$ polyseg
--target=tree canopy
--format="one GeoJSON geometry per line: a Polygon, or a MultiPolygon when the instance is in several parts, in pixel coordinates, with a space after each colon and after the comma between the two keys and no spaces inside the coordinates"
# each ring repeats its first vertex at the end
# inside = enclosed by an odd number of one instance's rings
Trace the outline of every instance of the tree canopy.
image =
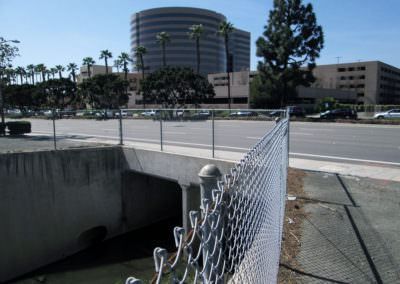
{"type": "Polygon", "coordinates": [[[188,104],[198,105],[206,99],[214,98],[215,94],[213,86],[207,79],[195,72],[190,68],[171,66],[167,66],[158,69],[150,74],[142,81],[140,90],[148,102],[151,101],[160,104],[165,108],[169,108],[182,107],[188,104]]]}
{"type": "Polygon", "coordinates": [[[263,75],[259,77],[262,81],[258,82],[266,85],[266,89],[272,98],[276,94],[280,101],[280,106],[285,106],[288,102],[296,97],[296,87],[302,85],[307,87],[315,80],[312,71],[315,66],[315,61],[319,56],[320,51],[323,47],[323,34],[322,27],[317,24],[316,18],[311,4],[303,5],[301,0],[274,0],[273,8],[270,12],[268,22],[263,33],[263,37],[259,37],[257,41],[257,56],[264,59],[258,63],[258,71],[263,75]],[[301,69],[299,68],[307,64],[307,68],[301,69]]]}
{"type": "Polygon", "coordinates": [[[115,109],[127,103],[129,99],[129,95],[125,92],[128,85],[127,81],[122,79],[118,76],[114,74],[98,74],[86,79],[79,85],[81,94],[83,98],[84,102],[89,104],[96,108],[102,108],[115,109]]]}

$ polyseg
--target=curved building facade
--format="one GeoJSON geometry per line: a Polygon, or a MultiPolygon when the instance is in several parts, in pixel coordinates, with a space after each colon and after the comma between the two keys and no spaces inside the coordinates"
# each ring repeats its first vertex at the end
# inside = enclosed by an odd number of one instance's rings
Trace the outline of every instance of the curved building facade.
{"type": "MultiPolygon", "coordinates": [[[[162,48],[156,41],[156,35],[160,32],[167,32],[170,36],[170,42],[166,44],[166,61],[167,65],[175,66],[192,67],[195,71],[197,67],[197,61],[195,40],[191,40],[188,35],[189,27],[195,24],[202,24],[206,32],[205,37],[200,40],[200,73],[204,75],[225,72],[226,70],[225,48],[223,39],[216,35],[219,24],[227,18],[223,15],[209,10],[195,8],[175,7],[170,7],[166,8],[158,8],[146,10],[136,13],[131,16],[130,27],[130,38],[131,54],[134,66],[139,59],[135,57],[134,53],[136,46],[145,46],[148,52],[143,56],[146,72],[151,72],[162,66],[162,48]]],[[[250,34],[245,31],[235,30],[231,37],[230,52],[233,59],[233,72],[237,68],[244,70],[250,66],[250,34]],[[235,40],[237,36],[239,41],[235,40]]]]}

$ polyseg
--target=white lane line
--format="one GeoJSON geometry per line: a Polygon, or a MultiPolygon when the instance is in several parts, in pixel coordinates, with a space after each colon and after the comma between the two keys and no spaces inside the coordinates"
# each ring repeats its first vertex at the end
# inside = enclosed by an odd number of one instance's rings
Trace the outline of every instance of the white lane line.
{"type": "Polygon", "coordinates": [[[248,139],[260,140],[263,138],[261,137],[245,137],[248,139]]]}
{"type": "MultiPolygon", "coordinates": [[[[400,163],[388,162],[384,161],[370,160],[350,158],[345,157],[333,156],[320,155],[300,153],[292,153],[291,151],[290,155],[297,156],[321,158],[334,159],[338,160],[362,162],[373,163],[385,164],[389,165],[400,166],[400,163]]],[[[87,136],[101,138],[106,138],[117,139],[120,137],[116,136],[95,135],[80,133],[70,133],[68,134],[58,133],[58,135],[79,136],[87,136]]],[[[175,141],[165,140],[164,142],[168,143],[172,143],[180,145],[197,146],[208,147],[212,146],[208,144],[192,143],[175,141]]],[[[152,139],[130,138],[125,137],[124,140],[146,142],[159,143],[159,139],[152,139]]],[[[249,148],[234,147],[226,146],[222,146],[216,145],[216,147],[226,149],[238,150],[248,152],[249,148]]],[[[52,134],[52,132],[43,132],[35,131],[34,133],[52,134]]]]}
{"type": "Polygon", "coordinates": [[[295,132],[291,131],[293,132],[290,132],[290,134],[297,135],[314,136],[314,134],[308,133],[295,132]]]}
{"type": "Polygon", "coordinates": [[[374,163],[385,164],[389,165],[400,166],[400,163],[373,160],[359,159],[343,157],[335,156],[318,155],[312,154],[296,153],[292,153],[291,151],[290,155],[297,156],[309,157],[322,158],[332,159],[341,160],[353,161],[360,162],[374,163]]]}
{"type": "MultiPolygon", "coordinates": [[[[80,133],[68,133],[70,134],[57,133],[57,136],[65,135],[70,136],[87,136],[91,137],[102,138],[119,139],[119,136],[94,135],[90,134],[80,133]]],[[[213,145],[208,144],[192,143],[167,140],[162,140],[166,143],[171,143],[181,145],[201,146],[206,147],[210,147],[213,145]]],[[[149,142],[154,143],[158,143],[161,141],[158,139],[152,139],[132,138],[124,137],[124,140],[132,141],[149,142]]],[[[249,148],[233,147],[229,146],[225,146],[215,145],[215,147],[228,149],[244,151],[246,152],[249,151],[249,148]]],[[[44,134],[53,134],[53,132],[48,132],[36,131],[33,133],[44,134]]]]}
{"type": "Polygon", "coordinates": [[[184,135],[187,133],[181,132],[177,132],[167,131],[163,131],[163,133],[168,134],[177,134],[184,135]]]}

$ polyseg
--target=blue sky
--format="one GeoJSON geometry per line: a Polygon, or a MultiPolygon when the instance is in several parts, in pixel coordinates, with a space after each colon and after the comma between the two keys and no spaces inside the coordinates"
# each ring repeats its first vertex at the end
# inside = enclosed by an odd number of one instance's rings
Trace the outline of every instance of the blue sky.
{"type": "MultiPolygon", "coordinates": [[[[255,71],[258,59],[255,55],[256,48],[255,42],[262,33],[274,0],[241,0],[163,1],[115,0],[111,1],[91,0],[0,0],[0,35],[8,39],[17,39],[22,42],[18,45],[21,55],[14,60],[14,66],[44,63],[48,67],[53,67],[58,64],[65,66],[72,61],[80,66],[84,57],[91,56],[101,65],[104,61],[98,59],[100,50],[107,49],[113,53],[114,59],[122,52],[129,52],[129,21],[131,14],[146,9],[158,7],[177,6],[205,8],[224,14],[235,27],[251,32],[251,69],[255,71]]],[[[340,63],[347,62],[379,60],[400,68],[400,25],[398,20],[400,8],[400,1],[396,0],[377,1],[373,0],[303,0],[304,3],[312,2],[317,18],[318,24],[322,25],[325,36],[325,46],[316,63],[321,64],[336,64],[340,56],[340,63]]]]}

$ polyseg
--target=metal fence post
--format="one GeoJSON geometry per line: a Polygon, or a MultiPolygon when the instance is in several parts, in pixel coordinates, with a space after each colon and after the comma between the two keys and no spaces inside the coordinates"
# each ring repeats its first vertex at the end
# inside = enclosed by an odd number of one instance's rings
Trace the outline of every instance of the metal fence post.
{"type": "Polygon", "coordinates": [[[119,113],[119,127],[120,137],[120,141],[119,145],[123,145],[123,136],[122,121],[122,112],[120,108],[119,113]]]}
{"type": "Polygon", "coordinates": [[[212,158],[215,158],[215,133],[214,118],[214,110],[211,111],[212,115],[212,158]]]}
{"type": "Polygon", "coordinates": [[[286,109],[287,119],[288,123],[287,121],[287,158],[289,163],[289,156],[290,144],[289,146],[290,142],[290,135],[289,137],[290,133],[290,107],[287,107],[286,109]]]}
{"type": "MultiPolygon", "coordinates": [[[[212,191],[215,189],[218,189],[218,182],[221,177],[221,173],[217,167],[212,164],[208,164],[202,168],[198,175],[199,177],[201,193],[201,200],[207,199],[213,201],[212,191]]],[[[204,271],[205,283],[210,283],[206,280],[209,279],[214,283],[211,279],[215,279],[216,276],[221,274],[222,267],[220,266],[214,269],[218,271],[211,271],[212,264],[218,263],[216,252],[214,250],[214,254],[211,259],[209,256],[213,251],[214,246],[216,240],[212,238],[206,237],[210,240],[204,244],[203,251],[203,265],[204,271]]],[[[204,222],[204,233],[207,237],[211,232],[210,224],[208,222],[204,222]]],[[[206,216],[204,212],[205,208],[203,208],[202,213],[202,217],[206,216]]]]}
{"type": "Polygon", "coordinates": [[[54,149],[57,150],[56,139],[56,134],[55,119],[55,109],[53,109],[53,137],[54,145],[54,149]]]}
{"type": "Polygon", "coordinates": [[[160,148],[162,152],[163,150],[163,140],[162,125],[162,113],[163,113],[161,109],[160,112],[160,148]]]}

